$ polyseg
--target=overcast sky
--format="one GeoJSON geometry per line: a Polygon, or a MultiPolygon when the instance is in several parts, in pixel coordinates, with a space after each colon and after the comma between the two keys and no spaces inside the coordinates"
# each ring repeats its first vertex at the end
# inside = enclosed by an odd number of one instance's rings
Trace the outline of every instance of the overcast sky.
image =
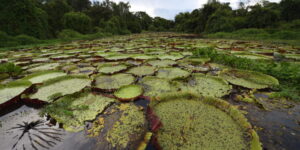
{"type": "MultiPolygon", "coordinates": [[[[119,1],[129,2],[131,6],[131,11],[146,11],[149,15],[153,17],[158,16],[168,19],[174,19],[175,15],[179,13],[180,12],[191,11],[195,9],[200,7],[208,1],[206,0],[110,0],[118,3],[119,1]]],[[[229,2],[230,4],[233,8],[237,8],[240,0],[219,0],[222,2],[229,2]]],[[[270,0],[268,1],[274,2],[278,2],[281,0],[270,0]]],[[[252,4],[253,3],[260,0],[250,0],[252,4]]]]}

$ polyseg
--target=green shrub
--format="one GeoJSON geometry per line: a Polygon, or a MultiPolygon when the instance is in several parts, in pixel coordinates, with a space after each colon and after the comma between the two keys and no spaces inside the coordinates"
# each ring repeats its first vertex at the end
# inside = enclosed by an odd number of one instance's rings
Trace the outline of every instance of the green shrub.
{"type": "Polygon", "coordinates": [[[22,71],[21,67],[16,65],[12,63],[3,63],[5,64],[0,64],[0,73],[6,73],[10,75],[11,76],[16,76],[21,74],[22,72],[22,71]]]}
{"type": "Polygon", "coordinates": [[[71,29],[83,34],[85,33],[89,33],[91,30],[92,25],[92,21],[91,18],[83,13],[77,12],[68,12],[70,13],[66,13],[63,18],[63,24],[66,29],[71,29]]]}
{"type": "Polygon", "coordinates": [[[40,43],[40,40],[39,40],[34,37],[22,34],[23,35],[19,35],[15,37],[15,40],[21,45],[33,44],[40,43]]]}
{"type": "Polygon", "coordinates": [[[4,32],[0,31],[0,47],[8,47],[18,45],[18,42],[16,41],[15,40],[13,37],[8,35],[4,32]]]}
{"type": "Polygon", "coordinates": [[[71,39],[83,37],[81,36],[83,35],[71,29],[66,29],[62,30],[62,31],[58,33],[58,38],[63,39],[71,39]]]}
{"type": "Polygon", "coordinates": [[[288,31],[282,30],[284,31],[281,31],[274,33],[274,37],[278,38],[279,39],[284,39],[288,40],[299,39],[300,37],[299,32],[292,31],[288,31]]]}

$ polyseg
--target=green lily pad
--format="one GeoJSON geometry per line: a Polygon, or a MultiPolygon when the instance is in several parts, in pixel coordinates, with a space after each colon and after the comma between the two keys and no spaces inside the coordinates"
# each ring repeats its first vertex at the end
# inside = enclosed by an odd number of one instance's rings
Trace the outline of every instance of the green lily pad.
{"type": "Polygon", "coordinates": [[[176,79],[180,79],[187,78],[190,74],[190,72],[183,70],[179,68],[162,68],[158,70],[157,77],[161,78],[165,78],[171,80],[176,79]]]}
{"type": "Polygon", "coordinates": [[[226,80],[232,84],[240,86],[247,88],[254,89],[262,89],[277,85],[279,85],[279,83],[277,79],[273,77],[262,73],[251,71],[242,70],[232,69],[227,69],[220,73],[220,77],[224,78],[226,80]]]}
{"type": "Polygon", "coordinates": [[[47,106],[43,109],[43,112],[48,114],[58,122],[63,124],[63,128],[69,131],[73,132],[77,132],[84,129],[84,123],[85,121],[94,120],[98,114],[103,112],[107,107],[115,101],[114,99],[98,95],[93,94],[88,90],[84,92],[73,93],[75,94],[65,96],[59,99],[53,103],[47,106]]]}
{"type": "Polygon", "coordinates": [[[171,66],[176,64],[176,61],[172,60],[151,60],[153,61],[149,61],[148,64],[149,64],[156,67],[166,67],[171,66]]]}
{"type": "Polygon", "coordinates": [[[223,79],[218,77],[210,76],[202,74],[194,74],[192,78],[190,79],[189,80],[187,84],[184,83],[178,86],[181,91],[187,91],[205,96],[214,97],[221,97],[229,94],[232,88],[231,85],[227,84],[229,83],[223,79]]]}
{"type": "Polygon", "coordinates": [[[71,94],[77,92],[81,90],[87,86],[91,85],[91,81],[88,77],[84,76],[78,76],[72,75],[74,76],[63,76],[55,78],[48,80],[45,82],[40,86],[37,88],[37,92],[29,96],[30,99],[35,99],[47,102],[51,102],[56,98],[69,94],[71,94]]]}
{"type": "Polygon", "coordinates": [[[131,74],[127,74],[121,73],[120,74],[110,75],[112,76],[106,75],[99,75],[95,77],[95,88],[98,88],[102,90],[107,90],[109,91],[118,89],[123,86],[125,85],[129,85],[135,82],[135,78],[131,74]]]}
{"type": "Polygon", "coordinates": [[[67,74],[61,71],[44,71],[35,73],[29,75],[22,79],[27,80],[34,84],[41,83],[42,83],[47,80],[62,76],[64,76],[67,74]]]}
{"type": "Polygon", "coordinates": [[[135,67],[130,69],[128,72],[129,73],[133,74],[137,76],[142,77],[140,76],[153,75],[155,72],[155,67],[149,66],[138,66],[140,67],[135,67]]]}
{"type": "Polygon", "coordinates": [[[5,103],[14,98],[20,95],[21,94],[32,85],[32,83],[28,81],[24,80],[19,80],[21,81],[14,81],[4,85],[0,85],[0,106],[5,103]]]}
{"type": "Polygon", "coordinates": [[[105,65],[103,66],[102,66],[98,68],[99,72],[99,73],[108,74],[113,74],[127,69],[127,66],[125,65],[115,65],[117,66],[109,65],[105,65]]]}
{"type": "Polygon", "coordinates": [[[234,54],[234,56],[244,58],[258,60],[260,59],[265,60],[270,60],[273,58],[268,56],[257,54],[253,54],[241,53],[237,53],[239,54],[234,54]]]}
{"type": "Polygon", "coordinates": [[[140,96],[143,92],[143,88],[139,85],[126,85],[128,86],[123,86],[114,93],[114,94],[119,100],[124,101],[128,101],[133,100],[140,96]]]}
{"type": "Polygon", "coordinates": [[[26,71],[31,72],[36,72],[41,71],[54,70],[61,65],[58,63],[49,63],[47,64],[39,65],[39,66],[32,68],[31,68],[26,71]]]}
{"type": "Polygon", "coordinates": [[[151,107],[156,115],[160,118],[163,126],[159,128],[156,134],[157,141],[162,149],[196,150],[200,149],[211,150],[216,149],[233,150],[250,149],[261,150],[262,148],[256,133],[242,113],[236,108],[232,106],[227,102],[219,99],[206,98],[188,94],[189,93],[181,93],[177,94],[172,94],[165,96],[163,96],[151,102],[151,107]]]}
{"type": "Polygon", "coordinates": [[[146,76],[139,82],[143,87],[144,91],[144,95],[146,96],[153,97],[160,95],[166,92],[170,92],[174,89],[169,81],[169,80],[156,77],[150,76],[146,76]]]}
{"type": "Polygon", "coordinates": [[[184,56],[178,53],[173,53],[175,54],[169,54],[159,55],[158,58],[162,60],[168,59],[171,60],[176,60],[184,58],[184,56]]]}

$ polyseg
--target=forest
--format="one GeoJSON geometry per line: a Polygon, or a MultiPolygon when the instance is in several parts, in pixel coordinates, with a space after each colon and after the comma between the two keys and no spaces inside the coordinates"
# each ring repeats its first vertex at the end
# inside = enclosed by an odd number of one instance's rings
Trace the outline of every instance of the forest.
{"type": "Polygon", "coordinates": [[[162,32],[171,31],[201,34],[212,38],[216,37],[223,38],[271,39],[288,40],[299,40],[300,16],[300,0],[283,0],[279,3],[271,2],[265,0],[261,1],[255,5],[249,5],[245,2],[240,1],[238,9],[234,9],[230,7],[229,3],[222,3],[216,0],[210,0],[203,6],[190,12],[184,12],[177,14],[174,20],[169,20],[159,17],[151,17],[145,12],[130,12],[130,3],[121,2],[117,3],[107,0],[103,1],[77,0],[1,0],[0,9],[0,47],[5,47],[46,42],[50,39],[60,39],[64,40],[73,39],[92,39],[114,35],[121,35],[133,33],[149,32],[162,32]]]}

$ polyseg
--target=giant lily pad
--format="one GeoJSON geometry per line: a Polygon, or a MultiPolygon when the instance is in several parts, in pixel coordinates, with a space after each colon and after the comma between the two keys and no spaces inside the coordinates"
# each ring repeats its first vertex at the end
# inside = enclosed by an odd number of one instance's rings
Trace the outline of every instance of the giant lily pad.
{"type": "Polygon", "coordinates": [[[71,94],[77,92],[90,85],[91,84],[91,80],[88,77],[84,76],[62,76],[60,77],[54,78],[45,82],[44,83],[44,84],[38,87],[37,92],[29,96],[30,99],[35,99],[47,102],[51,102],[56,98],[69,94],[71,94]]]}
{"type": "Polygon", "coordinates": [[[58,63],[49,63],[47,64],[43,64],[39,66],[32,68],[31,68],[26,71],[30,72],[45,71],[49,70],[53,70],[60,66],[60,64],[58,63]]]}
{"type": "Polygon", "coordinates": [[[148,64],[149,64],[156,67],[164,67],[171,66],[176,64],[176,61],[172,60],[151,60],[153,61],[149,61],[148,64]]]}
{"type": "Polygon", "coordinates": [[[67,74],[62,72],[62,71],[44,71],[40,72],[34,73],[30,75],[29,75],[22,79],[27,80],[28,80],[34,84],[41,83],[42,83],[47,80],[62,76],[64,76],[67,74]]]}
{"type": "Polygon", "coordinates": [[[4,108],[6,105],[10,105],[10,100],[12,100],[17,97],[21,94],[27,89],[31,86],[32,83],[28,81],[22,80],[20,81],[14,81],[4,85],[0,85],[0,109],[4,108]]]}
{"type": "Polygon", "coordinates": [[[95,119],[97,115],[105,110],[110,104],[114,102],[114,99],[106,97],[99,95],[95,95],[93,94],[88,90],[82,93],[80,92],[65,96],[59,99],[53,103],[49,105],[44,108],[43,112],[48,114],[53,118],[58,121],[58,122],[63,124],[64,130],[76,132],[82,130],[84,125],[84,121],[93,120],[95,119]]]}
{"type": "Polygon", "coordinates": [[[246,88],[261,89],[267,88],[276,85],[280,84],[279,83],[277,79],[273,77],[262,73],[251,71],[242,70],[232,69],[228,69],[221,72],[220,76],[232,84],[244,87],[246,88]]]}
{"type": "Polygon", "coordinates": [[[122,104],[115,106],[109,108],[93,122],[93,126],[88,132],[91,137],[96,137],[99,149],[137,149],[145,134],[147,130],[147,124],[144,113],[140,108],[131,103],[122,103],[122,104]]]}
{"type": "Polygon", "coordinates": [[[98,68],[98,69],[100,73],[107,74],[113,74],[127,69],[127,66],[125,65],[114,65],[116,66],[110,65],[104,65],[98,68]]]}
{"type": "Polygon", "coordinates": [[[182,94],[174,94],[161,97],[152,102],[151,107],[156,115],[160,118],[162,125],[155,136],[159,145],[163,149],[176,149],[183,150],[187,149],[192,150],[202,149],[209,150],[217,149],[232,150],[251,149],[260,150],[262,149],[257,135],[241,112],[236,108],[232,106],[227,102],[222,100],[209,98],[201,98],[197,96],[184,93],[182,94]]]}
{"type": "Polygon", "coordinates": [[[146,96],[153,97],[160,95],[163,93],[167,92],[171,92],[173,90],[172,86],[168,80],[167,79],[157,78],[159,77],[145,76],[140,82],[140,83],[143,87],[144,91],[144,95],[146,96]]]}
{"type": "Polygon", "coordinates": [[[158,70],[157,77],[161,78],[165,78],[170,80],[177,79],[187,78],[190,74],[190,72],[183,70],[179,68],[162,68],[158,70]]]}
{"type": "Polygon", "coordinates": [[[121,73],[122,74],[117,74],[109,76],[110,75],[99,75],[95,77],[95,87],[100,89],[103,90],[112,91],[110,90],[115,90],[121,87],[122,86],[132,84],[135,80],[135,79],[131,74],[127,74],[121,73]]]}
{"type": "Polygon", "coordinates": [[[143,91],[142,87],[139,85],[126,85],[128,86],[124,86],[117,90],[114,94],[119,100],[124,101],[128,101],[136,99],[138,96],[142,95],[143,91]]]}
{"type": "Polygon", "coordinates": [[[128,73],[130,73],[140,77],[143,76],[149,75],[153,75],[155,72],[155,67],[149,66],[138,66],[140,67],[136,67],[129,70],[128,73]]]}
{"type": "Polygon", "coordinates": [[[221,97],[226,95],[230,92],[232,87],[229,85],[227,81],[218,77],[211,76],[200,74],[194,74],[192,78],[190,79],[189,80],[187,84],[182,83],[179,87],[181,91],[187,91],[191,92],[205,96],[214,97],[221,97]]]}

